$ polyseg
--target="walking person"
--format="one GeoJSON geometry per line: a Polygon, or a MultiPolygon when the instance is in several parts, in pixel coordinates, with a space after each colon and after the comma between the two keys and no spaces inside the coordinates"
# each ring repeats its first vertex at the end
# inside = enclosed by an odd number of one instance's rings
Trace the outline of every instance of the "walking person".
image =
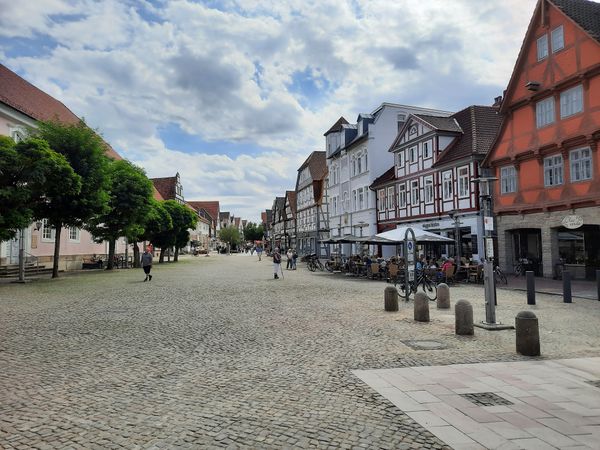
{"type": "Polygon", "coordinates": [[[261,247],[260,245],[256,247],[256,252],[258,256],[258,261],[261,261],[262,251],[263,253],[262,245],[261,247]]]}
{"type": "Polygon", "coordinates": [[[279,274],[280,269],[281,259],[281,255],[279,251],[279,248],[275,248],[275,249],[272,256],[273,258],[274,275],[274,279],[279,279],[278,272],[279,274]]]}
{"type": "Polygon", "coordinates": [[[142,267],[146,276],[143,282],[147,281],[151,281],[152,280],[152,276],[150,272],[152,268],[153,257],[150,246],[148,246],[145,250],[141,257],[141,261],[142,267]]]}
{"type": "Polygon", "coordinates": [[[293,267],[293,253],[291,248],[287,251],[286,255],[287,259],[286,270],[291,270],[293,267]]]}
{"type": "Polygon", "coordinates": [[[297,266],[297,261],[298,255],[296,250],[294,247],[293,251],[292,260],[292,270],[296,270],[297,266]]]}

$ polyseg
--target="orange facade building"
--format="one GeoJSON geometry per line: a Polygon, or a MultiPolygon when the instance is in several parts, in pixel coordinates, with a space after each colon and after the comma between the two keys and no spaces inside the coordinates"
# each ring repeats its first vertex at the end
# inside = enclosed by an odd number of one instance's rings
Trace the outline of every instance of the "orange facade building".
{"type": "Polygon", "coordinates": [[[592,277],[596,268],[600,269],[600,159],[598,153],[598,141],[600,137],[600,3],[584,0],[539,0],[527,32],[500,109],[504,119],[500,133],[485,162],[494,171],[498,180],[495,184],[494,209],[497,219],[498,253],[501,266],[511,270],[520,259],[538,275],[555,276],[564,268],[569,269],[576,278],[592,277]]]}

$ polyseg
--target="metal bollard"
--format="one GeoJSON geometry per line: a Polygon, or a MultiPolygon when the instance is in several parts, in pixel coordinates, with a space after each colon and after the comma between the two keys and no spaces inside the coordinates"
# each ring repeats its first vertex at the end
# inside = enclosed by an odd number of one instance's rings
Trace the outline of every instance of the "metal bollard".
{"type": "Polygon", "coordinates": [[[563,275],[563,302],[566,303],[572,303],[571,279],[571,275],[569,271],[564,271],[562,277],[563,275]]]}
{"type": "Polygon", "coordinates": [[[515,318],[516,338],[516,352],[526,356],[540,356],[539,326],[537,317],[532,311],[520,311],[515,318]]]}
{"type": "Polygon", "coordinates": [[[458,335],[474,335],[473,310],[472,305],[468,301],[464,300],[458,300],[455,305],[455,333],[458,335]]]}
{"type": "Polygon", "coordinates": [[[597,298],[600,302],[600,270],[596,270],[596,274],[597,292],[597,298]]]}
{"type": "Polygon", "coordinates": [[[535,292],[535,283],[534,272],[532,271],[526,271],[527,298],[527,304],[530,305],[535,305],[536,303],[535,292]]]}

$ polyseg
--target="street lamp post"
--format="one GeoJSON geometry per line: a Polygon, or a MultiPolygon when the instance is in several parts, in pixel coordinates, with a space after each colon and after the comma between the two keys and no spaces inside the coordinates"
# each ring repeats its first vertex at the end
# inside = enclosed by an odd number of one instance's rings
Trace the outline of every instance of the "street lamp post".
{"type": "Polygon", "coordinates": [[[450,219],[454,221],[454,227],[456,254],[456,263],[458,267],[460,267],[461,261],[461,245],[460,226],[461,222],[457,210],[452,210],[448,212],[450,219]]]}

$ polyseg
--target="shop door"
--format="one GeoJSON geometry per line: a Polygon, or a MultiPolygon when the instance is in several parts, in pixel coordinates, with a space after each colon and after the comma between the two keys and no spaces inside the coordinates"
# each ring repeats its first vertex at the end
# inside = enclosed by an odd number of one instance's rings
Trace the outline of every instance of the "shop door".
{"type": "Polygon", "coordinates": [[[520,229],[513,231],[513,239],[515,260],[514,265],[517,261],[522,260],[526,270],[532,270],[536,276],[541,276],[543,271],[542,264],[541,229],[520,229]]]}

